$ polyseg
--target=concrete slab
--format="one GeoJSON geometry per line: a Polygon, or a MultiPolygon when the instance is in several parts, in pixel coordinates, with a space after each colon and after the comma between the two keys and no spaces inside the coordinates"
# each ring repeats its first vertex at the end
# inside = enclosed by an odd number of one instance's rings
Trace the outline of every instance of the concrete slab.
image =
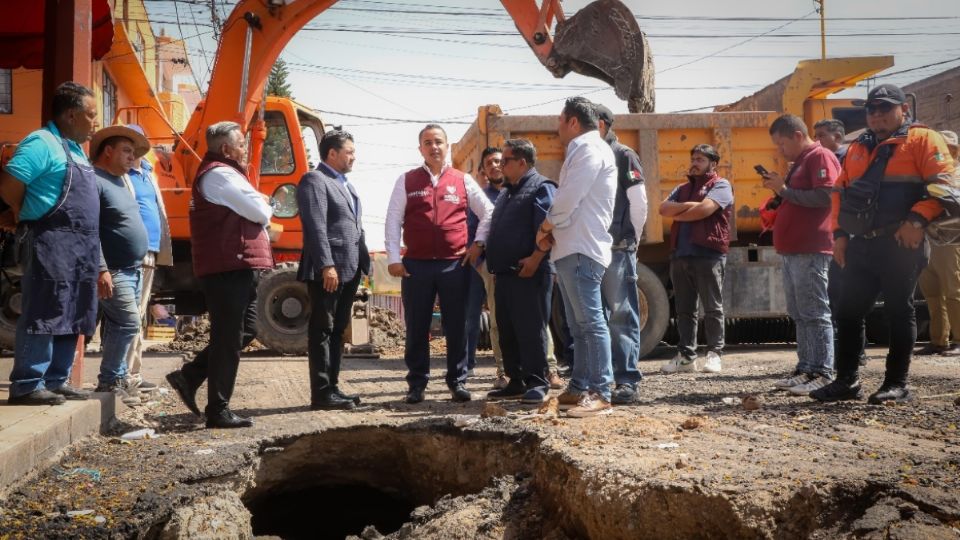
{"type": "MultiPolygon", "coordinates": [[[[6,404],[9,390],[9,382],[0,384],[0,483],[0,493],[37,468],[48,465],[67,446],[89,435],[104,431],[115,417],[117,404],[115,395],[107,393],[97,393],[88,401],[70,401],[60,406],[10,406],[6,404]]],[[[88,356],[83,368],[84,381],[95,381],[100,361],[100,356],[88,356]]],[[[12,368],[13,358],[0,356],[0,373],[8,374],[12,368]]],[[[83,386],[91,390],[96,383],[88,383],[83,386]]]]}

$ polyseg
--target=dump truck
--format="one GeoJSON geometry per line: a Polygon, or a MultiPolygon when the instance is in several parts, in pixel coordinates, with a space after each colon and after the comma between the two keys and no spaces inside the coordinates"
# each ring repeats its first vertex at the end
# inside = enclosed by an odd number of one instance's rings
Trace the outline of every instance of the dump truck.
{"type": "MultiPolygon", "coordinates": [[[[753,166],[759,165],[785,176],[788,165],[771,141],[767,129],[779,114],[790,113],[803,117],[811,131],[816,122],[825,118],[840,118],[851,132],[864,127],[866,119],[863,108],[854,106],[851,100],[828,97],[894,65],[891,56],[800,61],[794,72],[750,97],[714,112],[616,115],[613,128],[621,143],[633,148],[642,160],[650,209],[638,250],[638,290],[640,298],[641,354],[646,355],[663,339],[668,330],[671,314],[669,274],[669,234],[671,219],[659,216],[658,206],[678,184],[686,181],[690,148],[704,142],[717,148],[721,156],[718,173],[732,182],[735,198],[731,248],[727,261],[723,295],[730,342],[759,342],[789,340],[792,324],[787,317],[779,256],[773,251],[771,235],[762,233],[759,212],[760,204],[769,196],[753,166]]],[[[549,177],[557,179],[565,155],[556,132],[557,115],[505,115],[497,104],[480,107],[477,118],[451,150],[453,165],[463,171],[476,171],[483,148],[501,145],[508,138],[527,138],[537,147],[537,170],[549,177]]]]}

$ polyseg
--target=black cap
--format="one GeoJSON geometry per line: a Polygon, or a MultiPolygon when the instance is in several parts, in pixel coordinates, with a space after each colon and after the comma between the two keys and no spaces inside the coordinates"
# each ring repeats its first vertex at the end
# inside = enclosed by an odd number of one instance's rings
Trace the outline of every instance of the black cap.
{"type": "Polygon", "coordinates": [[[614,124],[614,115],[612,111],[604,105],[600,104],[595,104],[595,109],[598,115],[598,119],[604,121],[607,126],[610,127],[614,124]]]}
{"type": "Polygon", "coordinates": [[[906,102],[906,97],[904,93],[898,86],[891,84],[883,84],[876,87],[869,92],[866,100],[853,100],[854,106],[863,106],[870,102],[881,101],[897,104],[902,104],[906,102]]]}

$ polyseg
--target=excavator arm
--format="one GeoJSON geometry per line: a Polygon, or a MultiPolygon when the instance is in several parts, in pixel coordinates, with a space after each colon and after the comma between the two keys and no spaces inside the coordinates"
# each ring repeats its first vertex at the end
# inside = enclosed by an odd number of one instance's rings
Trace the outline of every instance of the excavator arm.
{"type": "MultiPolygon", "coordinates": [[[[206,98],[195,110],[184,132],[186,147],[177,148],[175,158],[183,165],[184,179],[192,179],[199,165],[196,156],[202,156],[206,150],[204,135],[206,127],[219,121],[230,120],[237,122],[250,134],[251,178],[257,184],[258,161],[266,134],[260,111],[264,102],[264,87],[271,68],[290,39],[311,20],[334,4],[337,0],[240,0],[224,24],[206,98]]],[[[565,18],[558,0],[546,0],[538,7],[535,0],[502,0],[503,5],[538,58],[555,76],[560,77],[571,71],[601,79],[613,85],[619,97],[627,100],[632,112],[653,111],[652,64],[649,47],[632,14],[619,0],[599,0],[587,6],[571,17],[565,18]]]]}

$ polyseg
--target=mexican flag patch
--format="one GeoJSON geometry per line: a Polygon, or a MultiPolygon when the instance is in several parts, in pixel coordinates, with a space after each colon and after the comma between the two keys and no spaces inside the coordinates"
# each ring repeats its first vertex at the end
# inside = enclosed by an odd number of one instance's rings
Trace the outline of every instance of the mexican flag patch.
{"type": "Polygon", "coordinates": [[[819,171],[819,178],[826,178],[827,176],[827,171],[825,168],[821,168],[819,171]]]}
{"type": "Polygon", "coordinates": [[[630,171],[630,178],[635,181],[637,181],[641,180],[641,175],[639,171],[632,169],[630,171]]]}

